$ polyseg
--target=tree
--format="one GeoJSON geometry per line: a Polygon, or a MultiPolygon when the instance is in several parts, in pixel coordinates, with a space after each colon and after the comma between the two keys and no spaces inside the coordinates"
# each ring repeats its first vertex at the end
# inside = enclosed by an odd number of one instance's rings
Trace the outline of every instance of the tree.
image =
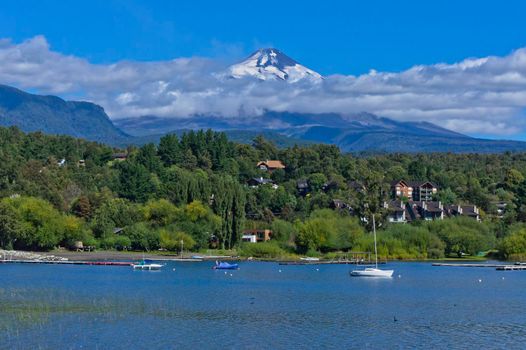
{"type": "Polygon", "coordinates": [[[191,236],[183,232],[171,232],[167,230],[161,230],[160,235],[160,243],[161,247],[171,251],[176,251],[184,248],[190,250],[195,244],[195,242],[191,236]]]}
{"type": "Polygon", "coordinates": [[[273,159],[277,158],[278,152],[279,152],[276,146],[271,142],[265,139],[262,135],[259,135],[254,138],[252,146],[258,151],[261,160],[266,159],[273,159]]]}
{"type": "Polygon", "coordinates": [[[152,226],[157,227],[163,227],[171,224],[175,222],[180,215],[180,210],[172,203],[165,199],[158,199],[160,200],[150,201],[144,206],[144,211],[145,219],[150,222],[152,226]]]}
{"type": "Polygon", "coordinates": [[[315,192],[321,190],[323,187],[327,182],[327,178],[324,174],[320,173],[314,173],[309,176],[308,181],[311,190],[315,192]]]}
{"type": "Polygon", "coordinates": [[[169,134],[162,137],[159,144],[158,151],[158,155],[164,164],[165,166],[169,166],[181,163],[182,159],[181,151],[180,147],[179,140],[176,134],[169,134]]]}
{"type": "Polygon", "coordinates": [[[507,171],[506,176],[504,181],[505,185],[506,188],[510,190],[515,190],[525,179],[521,172],[513,168],[512,168],[507,171]]]}
{"type": "Polygon", "coordinates": [[[118,168],[119,172],[119,181],[117,187],[117,191],[119,195],[132,201],[145,202],[156,192],[156,188],[148,170],[144,165],[131,161],[126,161],[119,164],[118,168]]]}
{"type": "Polygon", "coordinates": [[[30,197],[19,197],[15,198],[7,198],[2,201],[0,207],[0,235],[3,245],[7,247],[11,246],[16,249],[41,250],[48,250],[53,248],[60,243],[73,238],[76,239],[83,236],[82,226],[79,220],[73,217],[67,216],[60,213],[47,202],[41,199],[30,197]],[[6,218],[7,214],[11,218],[6,218]]]}
{"type": "Polygon", "coordinates": [[[92,211],[90,201],[88,197],[84,196],[80,196],[73,205],[72,208],[72,213],[79,217],[86,219],[90,217],[92,213],[92,211]]]}
{"type": "Polygon", "coordinates": [[[503,239],[499,246],[499,250],[501,254],[505,259],[509,259],[514,258],[514,259],[523,260],[526,256],[526,229],[523,227],[519,227],[515,230],[509,235],[503,239]]]}
{"type": "Polygon", "coordinates": [[[441,190],[437,193],[437,199],[443,203],[448,205],[453,204],[457,202],[457,198],[454,192],[448,187],[448,188],[441,190]]]}

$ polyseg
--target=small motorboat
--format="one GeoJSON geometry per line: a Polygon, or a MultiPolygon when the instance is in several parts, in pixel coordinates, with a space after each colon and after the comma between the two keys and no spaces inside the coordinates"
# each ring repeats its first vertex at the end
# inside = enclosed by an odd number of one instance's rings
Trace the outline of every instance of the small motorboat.
{"type": "Polygon", "coordinates": [[[212,267],[213,269],[224,270],[235,270],[239,268],[238,264],[231,264],[227,262],[217,262],[216,260],[216,264],[212,267]]]}
{"type": "Polygon", "coordinates": [[[394,270],[383,270],[375,268],[366,268],[363,270],[354,270],[350,272],[351,277],[352,276],[359,277],[380,277],[391,278],[394,272],[394,270]]]}
{"type": "Polygon", "coordinates": [[[163,266],[164,265],[151,263],[146,263],[144,260],[140,262],[141,263],[131,265],[134,270],[160,270],[163,266]]]}

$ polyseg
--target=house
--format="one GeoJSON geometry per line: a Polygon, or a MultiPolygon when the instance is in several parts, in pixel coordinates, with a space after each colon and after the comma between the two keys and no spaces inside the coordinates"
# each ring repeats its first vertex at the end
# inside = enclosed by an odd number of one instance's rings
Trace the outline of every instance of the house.
{"type": "Polygon", "coordinates": [[[271,239],[272,231],[268,229],[252,229],[250,230],[244,230],[243,233],[242,238],[241,238],[243,242],[248,242],[252,243],[263,242],[269,241],[271,239]]]}
{"type": "Polygon", "coordinates": [[[450,206],[446,206],[446,215],[450,217],[459,216],[467,216],[473,218],[477,221],[480,221],[480,212],[479,207],[478,209],[476,205],[448,205],[450,206]]]}
{"type": "Polygon", "coordinates": [[[57,164],[60,168],[61,167],[66,165],[66,161],[65,159],[61,159],[61,160],[57,162],[57,164]]]}
{"type": "Polygon", "coordinates": [[[327,192],[333,191],[338,189],[339,187],[338,183],[335,181],[331,181],[324,183],[322,186],[322,191],[327,192]]]}
{"type": "Polygon", "coordinates": [[[278,185],[275,184],[273,180],[264,178],[262,177],[258,177],[260,178],[252,178],[247,181],[248,186],[249,186],[252,188],[256,188],[260,186],[261,185],[265,185],[267,184],[272,185],[273,188],[276,189],[278,188],[278,185]]]}
{"type": "Polygon", "coordinates": [[[399,180],[391,182],[391,190],[393,199],[400,198],[406,198],[410,200],[417,201],[432,201],[434,195],[438,192],[438,187],[430,181],[412,181],[399,180]]]}
{"type": "Polygon", "coordinates": [[[406,209],[404,203],[400,200],[395,200],[388,202],[384,202],[384,208],[387,209],[388,214],[387,217],[388,222],[393,223],[403,223],[407,222],[406,213],[406,209]]]}
{"type": "Polygon", "coordinates": [[[508,205],[507,202],[501,201],[494,203],[496,208],[496,214],[497,218],[503,218],[506,211],[507,205],[508,205]]]}
{"type": "Polygon", "coordinates": [[[413,187],[409,185],[406,181],[402,180],[399,180],[391,182],[391,186],[392,196],[394,199],[397,198],[403,198],[412,199],[413,197],[413,187]]]}
{"type": "Polygon", "coordinates": [[[127,159],[128,155],[127,153],[116,153],[112,154],[112,159],[118,161],[125,161],[127,159]]]}
{"type": "Polygon", "coordinates": [[[77,166],[80,167],[85,167],[85,163],[86,164],[84,159],[80,159],[77,163],[77,166]]]}
{"type": "Polygon", "coordinates": [[[443,204],[439,201],[409,201],[406,206],[410,219],[410,221],[413,221],[421,219],[426,220],[442,220],[444,217],[444,208],[443,204]]]}
{"type": "Polygon", "coordinates": [[[310,186],[307,179],[301,179],[297,181],[296,186],[297,189],[299,194],[303,196],[307,195],[310,191],[310,186]]]}
{"type": "Polygon", "coordinates": [[[330,208],[335,209],[349,209],[351,208],[349,204],[348,204],[342,200],[338,199],[333,199],[330,204],[330,208]]]}
{"type": "Polygon", "coordinates": [[[353,181],[348,182],[348,188],[358,193],[364,193],[366,190],[365,185],[364,185],[360,182],[355,180],[351,180],[353,181]]]}
{"type": "Polygon", "coordinates": [[[268,160],[264,161],[261,161],[257,163],[257,167],[261,170],[271,172],[280,169],[285,169],[285,165],[279,160],[268,160]]]}
{"type": "Polygon", "coordinates": [[[413,190],[413,200],[418,201],[433,201],[433,196],[437,193],[438,189],[436,185],[429,181],[424,181],[422,182],[409,182],[409,184],[413,190]]]}

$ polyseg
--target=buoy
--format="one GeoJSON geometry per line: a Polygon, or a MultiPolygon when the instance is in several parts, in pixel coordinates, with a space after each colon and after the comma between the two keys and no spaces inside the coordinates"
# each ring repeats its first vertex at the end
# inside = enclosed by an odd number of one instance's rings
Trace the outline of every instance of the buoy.
{"type": "Polygon", "coordinates": [[[403,276],[400,274],[399,273],[398,278],[401,278],[403,276]]]}
{"type": "Polygon", "coordinates": [[[316,271],[319,271],[319,268],[316,268],[316,271]]]}
{"type": "Polygon", "coordinates": [[[175,268],[173,268],[173,271],[175,271],[175,268]]]}
{"type": "Polygon", "coordinates": [[[230,274],[230,276],[233,276],[233,274],[230,274]]]}
{"type": "Polygon", "coordinates": [[[283,271],[281,269],[277,271],[281,273],[283,271]]]}
{"type": "Polygon", "coordinates": [[[506,277],[502,277],[502,280],[506,279],[504,278],[506,277]]]}
{"type": "Polygon", "coordinates": [[[227,272],[225,270],[224,274],[227,275],[227,272]]]}
{"type": "Polygon", "coordinates": [[[479,279],[478,282],[481,283],[482,281],[482,279],[479,279]]]}

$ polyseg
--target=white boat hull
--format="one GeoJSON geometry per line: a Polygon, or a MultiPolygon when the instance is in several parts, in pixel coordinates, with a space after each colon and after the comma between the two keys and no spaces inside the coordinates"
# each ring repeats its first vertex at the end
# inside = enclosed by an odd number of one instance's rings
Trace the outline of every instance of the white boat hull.
{"type": "Polygon", "coordinates": [[[350,272],[350,275],[356,277],[367,277],[386,278],[391,278],[394,272],[394,270],[382,270],[374,268],[367,268],[363,270],[354,270],[350,272]]]}
{"type": "Polygon", "coordinates": [[[309,257],[303,257],[301,258],[300,259],[300,260],[305,261],[312,262],[316,262],[321,260],[319,258],[309,257]]]}
{"type": "Polygon", "coordinates": [[[132,265],[133,269],[142,270],[159,270],[161,269],[163,265],[159,264],[136,264],[132,265]]]}

